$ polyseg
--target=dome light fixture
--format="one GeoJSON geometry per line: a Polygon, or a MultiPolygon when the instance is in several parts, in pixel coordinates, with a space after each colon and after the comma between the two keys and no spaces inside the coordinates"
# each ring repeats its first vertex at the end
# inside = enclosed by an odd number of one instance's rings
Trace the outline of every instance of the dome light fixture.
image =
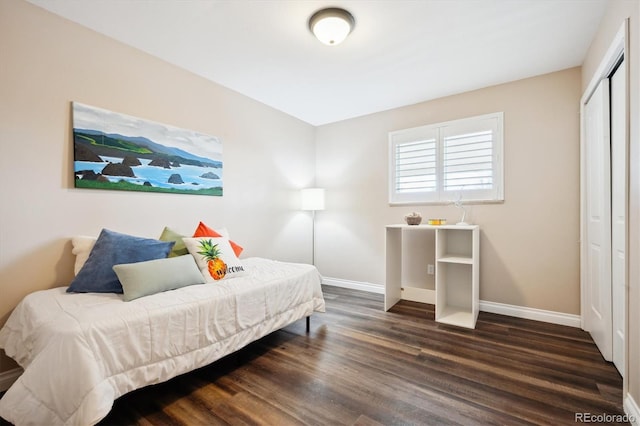
{"type": "Polygon", "coordinates": [[[309,28],[314,35],[323,43],[327,45],[336,45],[341,43],[349,34],[353,29],[355,25],[355,18],[347,11],[340,8],[326,8],[316,12],[309,18],[309,28]]]}

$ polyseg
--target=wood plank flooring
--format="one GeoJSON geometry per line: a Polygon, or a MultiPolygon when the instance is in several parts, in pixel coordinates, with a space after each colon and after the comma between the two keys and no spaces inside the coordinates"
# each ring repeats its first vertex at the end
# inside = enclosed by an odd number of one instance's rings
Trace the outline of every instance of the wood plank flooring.
{"type": "Polygon", "coordinates": [[[575,424],[576,413],[622,415],[622,380],[613,365],[604,361],[588,334],[578,329],[480,312],[475,331],[434,322],[433,305],[402,301],[389,312],[384,312],[381,295],[325,286],[324,291],[328,312],[312,316],[310,334],[305,334],[305,321],[301,320],[250,345],[246,348],[211,365],[167,382],[130,393],[117,400],[112,411],[100,425],[453,425],[478,425],[575,424]]]}

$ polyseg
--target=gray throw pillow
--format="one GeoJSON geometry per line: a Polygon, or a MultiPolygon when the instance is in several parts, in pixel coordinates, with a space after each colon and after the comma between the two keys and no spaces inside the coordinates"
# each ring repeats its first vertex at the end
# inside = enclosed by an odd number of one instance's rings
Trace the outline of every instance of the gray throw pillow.
{"type": "Polygon", "coordinates": [[[113,269],[122,285],[125,301],[130,301],[137,298],[187,286],[205,283],[204,279],[193,257],[189,255],[181,256],[135,263],[114,265],[113,269]]]}

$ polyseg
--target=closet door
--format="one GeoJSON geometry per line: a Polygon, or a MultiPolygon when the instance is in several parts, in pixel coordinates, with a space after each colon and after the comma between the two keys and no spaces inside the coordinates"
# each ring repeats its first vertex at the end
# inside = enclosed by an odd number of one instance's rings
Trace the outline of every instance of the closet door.
{"type": "Polygon", "coordinates": [[[586,263],[585,274],[586,308],[584,312],[585,329],[590,332],[603,357],[608,361],[612,361],[612,341],[611,254],[611,153],[609,115],[609,80],[603,78],[584,108],[586,186],[584,190],[586,214],[586,263]]]}
{"type": "Polygon", "coordinates": [[[626,89],[625,65],[623,61],[610,77],[610,108],[611,141],[612,235],[612,315],[613,347],[612,360],[621,375],[624,376],[625,318],[626,292],[626,239],[627,231],[626,227],[627,193],[627,164],[626,111],[626,89]]]}

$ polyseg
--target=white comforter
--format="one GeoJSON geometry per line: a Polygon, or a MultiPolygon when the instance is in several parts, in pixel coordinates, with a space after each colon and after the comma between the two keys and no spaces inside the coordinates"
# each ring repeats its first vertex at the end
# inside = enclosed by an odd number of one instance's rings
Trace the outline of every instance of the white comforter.
{"type": "Polygon", "coordinates": [[[108,414],[116,398],[135,389],[151,384],[158,383],[208,364],[267,334],[315,312],[324,312],[325,306],[317,270],[311,265],[286,263],[257,258],[242,259],[250,275],[212,284],[196,285],[124,302],[119,294],[68,294],[64,287],[36,292],[27,296],[16,308],[0,332],[0,347],[24,368],[24,372],[0,400],[0,416],[16,424],[71,424],[78,425],[95,424],[108,414]]]}

